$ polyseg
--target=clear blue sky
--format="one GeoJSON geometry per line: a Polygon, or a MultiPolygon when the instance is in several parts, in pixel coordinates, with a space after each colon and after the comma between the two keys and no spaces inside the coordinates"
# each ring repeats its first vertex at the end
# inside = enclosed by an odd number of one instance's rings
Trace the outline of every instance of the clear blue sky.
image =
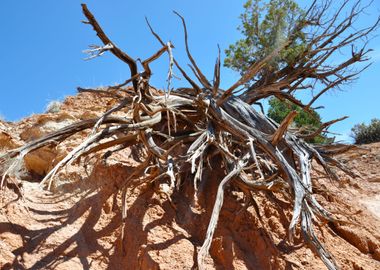
{"type": "MultiPolygon", "coordinates": [[[[188,62],[184,53],[182,25],[171,10],[176,10],[184,16],[187,22],[191,50],[199,65],[211,79],[217,51],[217,44],[224,50],[230,44],[239,38],[240,34],[236,28],[240,22],[238,16],[243,10],[242,6],[245,1],[210,0],[206,1],[195,0],[189,1],[167,0],[132,1],[126,0],[103,1],[51,1],[45,0],[31,1],[0,0],[0,76],[1,80],[0,113],[6,120],[13,121],[34,113],[42,113],[48,101],[62,99],[66,96],[75,94],[77,86],[87,87],[112,84],[124,81],[129,75],[128,67],[109,54],[91,61],[82,61],[85,56],[82,52],[90,44],[100,44],[91,27],[80,22],[84,18],[81,12],[80,2],[85,2],[111,39],[134,58],[147,58],[159,49],[159,45],[151,35],[145,23],[145,15],[149,18],[155,29],[165,41],[171,40],[175,46],[174,55],[184,67],[188,62]]],[[[348,120],[338,124],[331,130],[347,134],[355,123],[366,122],[375,117],[380,118],[380,38],[376,37],[370,43],[369,47],[373,48],[373,65],[361,75],[359,80],[353,84],[344,87],[344,92],[333,91],[321,98],[318,105],[324,105],[325,109],[320,111],[323,120],[327,121],[345,115],[351,116],[348,120]]],[[[154,75],[151,82],[154,86],[161,88],[166,86],[165,80],[168,66],[166,55],[153,65],[154,75]]],[[[358,25],[373,22],[380,13],[380,1],[375,0],[370,13],[364,14],[358,25]]],[[[225,67],[222,71],[222,87],[226,88],[238,79],[238,75],[225,67]]],[[[301,6],[305,7],[309,1],[300,1],[301,6]]],[[[186,84],[180,81],[175,85],[186,84]]]]}

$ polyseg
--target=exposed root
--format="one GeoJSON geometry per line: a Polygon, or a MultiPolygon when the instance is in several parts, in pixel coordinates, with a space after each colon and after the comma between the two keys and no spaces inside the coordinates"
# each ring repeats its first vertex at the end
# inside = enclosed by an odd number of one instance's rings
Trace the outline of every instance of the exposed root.
{"type": "MultiPolygon", "coordinates": [[[[143,161],[119,187],[122,194],[122,220],[127,216],[127,190],[152,183],[161,183],[161,189],[175,209],[170,196],[175,192],[179,192],[179,183],[194,186],[194,200],[197,199],[198,183],[208,180],[201,178],[205,171],[212,172],[213,161],[217,160],[218,169],[226,174],[219,184],[212,213],[204,241],[197,258],[199,269],[204,269],[204,260],[208,255],[223,203],[225,188],[233,180],[251,200],[252,192],[260,190],[281,192],[293,200],[293,214],[289,228],[290,242],[294,237],[297,226],[300,226],[304,240],[312,247],[330,270],[338,268],[333,258],[316,237],[312,224],[321,220],[337,222],[333,215],[323,208],[314,198],[311,177],[311,162],[315,159],[324,169],[326,174],[333,177],[332,167],[337,167],[348,173],[351,173],[330,155],[349,150],[349,146],[339,145],[317,146],[308,144],[296,133],[289,132],[289,126],[297,113],[293,112],[280,124],[275,123],[264,115],[256,111],[250,104],[263,97],[272,95],[281,96],[295,103],[299,102],[288,92],[269,90],[264,91],[263,85],[257,85],[258,92],[250,88],[240,98],[233,95],[235,90],[257,76],[269,60],[278,55],[280,48],[258,62],[253,64],[246,74],[226,91],[219,89],[220,81],[220,54],[216,61],[212,83],[208,80],[197,65],[189,50],[187,29],[183,17],[176,13],[180,17],[184,27],[186,51],[192,65],[192,69],[201,86],[191,79],[177,62],[172,53],[173,45],[169,42],[165,44],[148,22],[150,30],[163,47],[142,63],[143,71],[138,73],[136,61],[116,46],[103,31],[86,5],[82,4],[83,12],[101,40],[105,46],[96,46],[88,52],[94,57],[101,55],[108,50],[130,67],[131,78],[122,84],[97,91],[93,89],[78,89],[97,95],[109,95],[118,101],[118,105],[105,112],[100,118],[81,121],[38,139],[16,149],[11,150],[0,156],[1,174],[1,186],[3,187],[8,179],[13,180],[20,169],[25,155],[46,145],[59,144],[75,134],[84,130],[92,130],[87,138],[56,165],[41,181],[41,185],[50,188],[59,170],[83,156],[88,156],[118,146],[122,148],[130,146],[137,150],[137,156],[143,161]],[[169,56],[168,88],[166,92],[153,89],[149,84],[151,73],[149,64],[166,52],[169,56]],[[173,76],[173,66],[177,67],[192,88],[171,89],[171,80],[173,76]],[[122,88],[131,81],[133,85],[133,91],[122,88]],[[180,179],[184,175],[194,175],[194,179],[180,179]],[[119,116],[113,116],[117,111],[119,116]]],[[[331,121],[322,127],[326,128],[335,121],[331,121]]],[[[287,76],[281,74],[281,81],[287,76]]],[[[112,155],[111,150],[104,155],[112,155]]],[[[292,72],[289,76],[295,76],[292,72]]]]}

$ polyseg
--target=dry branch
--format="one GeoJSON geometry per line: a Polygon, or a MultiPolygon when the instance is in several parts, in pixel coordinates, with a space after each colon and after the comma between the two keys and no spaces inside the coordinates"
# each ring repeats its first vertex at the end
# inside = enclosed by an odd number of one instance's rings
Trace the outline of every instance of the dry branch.
{"type": "MultiPolygon", "coordinates": [[[[116,46],[108,37],[98,23],[93,15],[88,9],[86,4],[81,4],[83,13],[86,17],[88,19],[88,23],[91,24],[94,30],[97,34],[97,35],[103,43],[105,46],[110,45],[110,49],[109,50],[118,58],[124,62],[128,64],[129,68],[130,68],[131,76],[132,77],[138,73],[137,68],[137,66],[135,60],[131,58],[131,57],[116,46]]],[[[137,88],[137,82],[136,78],[133,82],[133,84],[136,91],[137,88]]]]}
{"type": "MultiPolygon", "coordinates": [[[[202,179],[203,173],[211,168],[206,164],[218,160],[213,166],[219,166],[225,173],[216,192],[214,205],[204,242],[198,255],[198,267],[204,270],[204,260],[208,253],[217,224],[227,186],[239,187],[251,201],[251,192],[261,190],[271,194],[275,191],[282,193],[293,201],[293,214],[289,228],[290,241],[294,238],[296,226],[300,226],[304,240],[312,247],[330,270],[338,268],[333,258],[317,238],[312,224],[321,220],[339,222],[315,200],[311,177],[311,162],[315,159],[324,169],[326,174],[333,177],[332,166],[351,173],[331,155],[348,150],[351,146],[339,145],[309,145],[296,133],[290,132],[289,127],[297,112],[292,112],[280,125],[255,110],[250,104],[270,96],[287,99],[307,110],[316,99],[329,89],[351,79],[354,73],[344,74],[352,64],[363,61],[367,52],[364,48],[352,54],[351,58],[332,68],[324,64],[330,55],[338,49],[366,36],[374,30],[379,21],[369,28],[360,29],[353,34],[342,38],[340,44],[334,43],[350,26],[361,10],[355,4],[348,18],[338,22],[339,9],[328,22],[322,22],[320,18],[327,10],[328,4],[317,6],[315,1],[301,23],[321,25],[320,32],[310,36],[308,49],[304,51],[296,65],[284,67],[270,75],[262,71],[268,61],[279,53],[280,47],[261,61],[253,64],[246,74],[226,91],[220,89],[220,54],[214,68],[214,78],[211,84],[198,67],[189,50],[186,24],[182,16],[176,13],[181,19],[184,26],[186,51],[194,72],[203,89],[188,75],[171,53],[171,43],[164,43],[148,22],[149,28],[162,47],[142,63],[145,72],[138,73],[136,62],[109,39],[85,4],[81,4],[83,12],[104,45],[93,51],[101,55],[107,49],[130,67],[131,77],[122,84],[104,89],[77,89],[96,95],[109,95],[120,102],[97,119],[81,121],[0,155],[1,184],[4,188],[7,179],[13,180],[26,154],[47,145],[64,143],[70,136],[87,129],[92,131],[87,138],[55,166],[40,183],[50,188],[59,170],[83,156],[90,156],[117,146],[123,147],[130,146],[140,149],[139,158],[143,161],[119,187],[122,194],[123,221],[127,213],[127,190],[157,182],[165,184],[165,193],[172,204],[170,197],[173,192],[181,192],[176,188],[180,183],[193,186],[196,195],[198,183],[208,179],[202,179]],[[170,59],[170,81],[173,63],[192,87],[175,89],[168,95],[163,91],[153,90],[149,83],[151,72],[149,64],[168,52],[170,59]],[[307,106],[294,97],[294,92],[308,87],[303,84],[308,78],[324,82],[325,86],[307,106]],[[236,88],[251,82],[254,77],[254,82],[238,97],[232,94],[236,88]],[[132,81],[134,91],[128,91],[123,87],[132,81]],[[185,175],[193,175],[194,179],[180,179],[185,175]],[[122,108],[125,115],[116,117],[115,112],[121,113],[122,108]],[[116,134],[123,135],[116,138],[116,134]]],[[[338,120],[326,123],[310,137],[321,131],[338,120]]]]}

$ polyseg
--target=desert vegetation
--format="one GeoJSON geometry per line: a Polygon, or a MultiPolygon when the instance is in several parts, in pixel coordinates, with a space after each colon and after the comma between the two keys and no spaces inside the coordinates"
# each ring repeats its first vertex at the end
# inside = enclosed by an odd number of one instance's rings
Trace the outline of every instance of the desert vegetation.
{"type": "MultiPolygon", "coordinates": [[[[79,132],[89,130],[87,137],[42,178],[41,186],[50,189],[56,176],[62,168],[85,156],[92,156],[103,159],[124,148],[131,147],[138,157],[139,164],[119,188],[122,204],[122,219],[126,219],[128,190],[140,187],[160,186],[157,192],[164,193],[169,201],[174,193],[180,193],[186,185],[194,191],[192,201],[196,204],[203,191],[197,187],[209,181],[204,175],[217,167],[224,173],[215,192],[215,201],[206,202],[213,205],[204,241],[197,255],[198,269],[203,269],[219,219],[225,193],[236,189],[244,193],[246,205],[256,204],[255,193],[261,191],[267,194],[279,194],[293,203],[293,211],[288,234],[290,242],[300,234],[304,240],[320,257],[329,269],[338,269],[336,262],[315,232],[314,224],[340,223],[340,220],[320,205],[315,196],[318,192],[313,187],[311,176],[313,161],[323,168],[326,175],[332,179],[338,179],[334,167],[348,174],[354,174],[332,156],[350,149],[351,145],[335,144],[309,144],[307,139],[316,137],[342,118],[322,123],[317,118],[318,126],[310,130],[304,130],[291,124],[304,112],[313,115],[313,104],[321,95],[355,78],[366,66],[353,69],[356,64],[368,60],[365,40],[378,26],[379,20],[365,28],[352,28],[356,19],[365,9],[359,1],[344,1],[338,10],[332,12],[330,8],[332,1],[314,1],[306,12],[294,12],[284,37],[275,36],[275,41],[264,54],[254,54],[254,58],[244,62],[240,78],[227,89],[220,89],[220,51],[214,66],[214,74],[212,80],[206,77],[190,52],[189,37],[185,20],[180,14],[176,13],[183,25],[186,50],[193,76],[189,75],[173,55],[173,44],[164,41],[147,21],[151,32],[157,40],[159,49],[139,64],[135,59],[116,45],[107,35],[86,5],[82,4],[83,13],[86,18],[85,24],[91,26],[103,44],[91,47],[87,52],[94,58],[109,52],[129,66],[130,76],[123,84],[96,89],[78,88],[78,92],[87,92],[101,97],[106,96],[117,101],[117,105],[104,113],[101,117],[80,121],[0,155],[1,175],[1,186],[6,187],[8,182],[18,186],[17,175],[27,154],[47,145],[57,145],[79,132]],[[255,110],[251,105],[271,97],[296,105],[279,123],[255,110]],[[169,57],[167,89],[157,89],[150,85],[151,64],[165,54],[169,57]],[[174,68],[189,84],[181,88],[173,89],[171,85],[174,68]],[[351,50],[347,59],[333,65],[327,61],[340,50],[351,50]],[[313,89],[315,94],[311,100],[305,103],[295,97],[297,92],[313,89]]],[[[248,1],[246,7],[251,10],[259,1],[248,1]]],[[[260,20],[253,12],[252,16],[259,25],[260,20]]],[[[264,25],[259,32],[269,29],[264,25]]]]}
{"type": "Polygon", "coordinates": [[[376,142],[380,142],[380,120],[374,117],[368,125],[364,123],[359,124],[355,125],[352,129],[352,137],[354,140],[356,145],[357,144],[366,144],[376,142]]]}

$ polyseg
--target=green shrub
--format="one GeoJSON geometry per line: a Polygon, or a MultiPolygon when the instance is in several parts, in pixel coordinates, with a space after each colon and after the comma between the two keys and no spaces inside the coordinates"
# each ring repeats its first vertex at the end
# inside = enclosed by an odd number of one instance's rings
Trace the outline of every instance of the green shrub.
{"type": "Polygon", "coordinates": [[[352,131],[352,135],[351,135],[354,139],[355,140],[355,144],[364,144],[376,142],[380,142],[380,119],[374,118],[369,125],[367,125],[363,123],[355,125],[351,130],[352,131]]]}
{"type": "MultiPolygon", "coordinates": [[[[294,119],[293,126],[299,129],[300,135],[304,135],[312,133],[320,128],[322,124],[321,119],[319,113],[312,109],[309,113],[305,111],[300,107],[288,101],[282,101],[275,97],[269,98],[269,106],[267,115],[273,120],[280,124],[290,112],[294,110],[298,112],[297,116],[294,119]]],[[[314,137],[306,139],[307,142],[312,143],[317,143],[321,144],[326,143],[332,143],[335,139],[326,137],[324,134],[319,134],[314,137]]]]}

